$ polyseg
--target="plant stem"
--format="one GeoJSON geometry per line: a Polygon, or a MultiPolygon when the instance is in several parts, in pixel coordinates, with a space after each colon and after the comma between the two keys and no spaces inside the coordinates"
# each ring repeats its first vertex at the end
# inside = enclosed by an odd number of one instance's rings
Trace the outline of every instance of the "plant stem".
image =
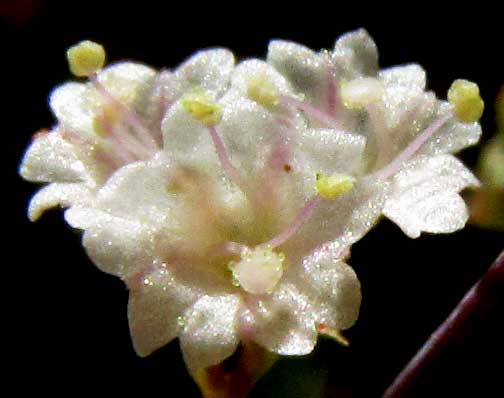
{"type": "Polygon", "coordinates": [[[492,307],[491,303],[496,300],[497,293],[504,291],[504,250],[494,263],[477,283],[470,289],[448,317],[437,329],[398,376],[384,394],[384,398],[402,398],[415,396],[413,391],[418,378],[430,364],[437,359],[448,346],[455,343],[457,335],[465,335],[468,330],[473,330],[478,327],[479,322],[482,313],[492,307]]]}

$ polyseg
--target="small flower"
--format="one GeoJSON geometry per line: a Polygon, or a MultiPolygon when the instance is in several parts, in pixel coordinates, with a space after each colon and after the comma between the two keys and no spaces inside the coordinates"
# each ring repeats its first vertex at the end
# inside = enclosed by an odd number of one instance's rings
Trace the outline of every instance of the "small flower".
{"type": "Polygon", "coordinates": [[[70,69],[75,75],[89,77],[89,83],[65,83],[53,91],[48,101],[58,122],[50,131],[35,135],[20,167],[20,173],[26,180],[51,183],[36,194],[31,201],[29,209],[30,219],[35,220],[46,210],[59,204],[64,207],[87,204],[92,205],[96,193],[117,170],[136,161],[150,159],[162,149],[161,120],[171,104],[194,86],[200,86],[213,93],[221,91],[234,62],[232,54],[225,50],[214,50],[203,52],[188,60],[172,73],[167,71],[157,72],[146,66],[131,62],[124,62],[109,66],[101,70],[105,60],[104,47],[89,41],[83,41],[67,51],[70,69]]]}
{"type": "MultiPolygon", "coordinates": [[[[468,217],[466,206],[458,194],[463,188],[478,186],[478,180],[451,154],[477,142],[482,132],[478,121],[484,107],[476,84],[462,80],[455,81],[448,93],[449,102],[437,100],[433,93],[425,91],[425,73],[421,67],[414,64],[379,70],[376,45],[363,29],[343,35],[337,42],[333,52],[315,53],[305,47],[289,42],[275,41],[270,44],[268,62],[287,77],[306,98],[301,102],[285,97],[284,102],[303,111],[311,121],[309,125],[319,130],[326,128],[341,130],[365,140],[361,164],[355,176],[372,181],[381,180],[383,190],[389,190],[382,213],[399,225],[409,237],[418,237],[421,232],[452,232],[463,227],[468,217]]],[[[320,145],[325,144],[323,135],[314,133],[320,138],[320,145]]]]}
{"type": "Polygon", "coordinates": [[[64,213],[69,225],[83,230],[83,245],[99,269],[120,277],[130,289],[128,315],[135,350],[146,356],[178,336],[187,366],[193,372],[219,363],[232,354],[240,341],[253,341],[271,351],[287,356],[311,353],[320,332],[347,344],[340,332],[352,326],[357,319],[361,298],[359,280],[345,260],[352,244],[361,239],[384,213],[413,238],[423,232],[450,232],[464,225],[466,209],[457,192],[478,182],[450,153],[477,141],[480,132],[473,106],[479,104],[474,88],[454,87],[452,104],[436,100],[434,94],[425,92],[424,70],[415,65],[378,71],[376,47],[364,30],[342,36],[332,52],[315,53],[304,47],[289,42],[272,42],[267,62],[251,59],[234,66],[233,56],[225,50],[201,51],[174,72],[156,72],[138,64],[121,63],[97,73],[94,69],[100,65],[84,47],[85,68],[73,67],[91,78],[89,83],[63,85],[52,94],[51,105],[59,122],[52,132],[31,144],[20,171],[26,179],[50,182],[51,198],[32,199],[32,219],[46,208],[59,203],[70,208],[64,213]],[[86,193],[69,197],[62,188],[69,184],[86,193]]]}

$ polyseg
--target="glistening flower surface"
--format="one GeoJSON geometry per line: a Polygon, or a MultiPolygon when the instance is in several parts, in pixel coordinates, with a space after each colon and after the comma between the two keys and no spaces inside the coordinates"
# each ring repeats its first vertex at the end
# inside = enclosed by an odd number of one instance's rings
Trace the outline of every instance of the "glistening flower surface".
{"type": "Polygon", "coordinates": [[[251,58],[236,65],[230,51],[218,49],[199,52],[175,71],[156,72],[144,66],[123,62],[98,72],[101,51],[87,41],[69,55],[72,70],[90,77],[90,83],[69,83],[55,90],[50,103],[59,122],[51,132],[35,139],[22,162],[21,174],[29,180],[52,182],[32,199],[30,215],[34,220],[44,209],[58,204],[70,208],[64,213],[69,224],[84,231],[83,243],[90,257],[101,270],[119,276],[130,288],[129,319],[134,346],[140,355],[147,355],[178,336],[188,369],[193,370],[217,364],[232,354],[241,340],[252,341],[282,355],[302,355],[312,351],[319,333],[334,335],[344,341],[338,332],[352,326],[358,317],[361,296],[358,278],[345,260],[352,244],[365,235],[383,213],[394,221],[412,238],[423,232],[450,232],[462,227],[467,219],[466,207],[457,192],[478,182],[451,153],[477,142],[481,131],[477,120],[483,108],[476,86],[462,80],[452,86],[448,104],[425,90],[425,74],[417,64],[378,71],[376,46],[362,29],[339,38],[333,51],[317,53],[291,42],[271,42],[267,62],[251,58]]]}

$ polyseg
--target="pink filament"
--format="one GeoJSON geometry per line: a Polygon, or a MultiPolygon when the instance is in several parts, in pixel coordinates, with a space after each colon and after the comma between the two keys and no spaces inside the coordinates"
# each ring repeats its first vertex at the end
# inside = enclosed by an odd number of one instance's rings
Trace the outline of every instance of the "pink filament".
{"type": "Polygon", "coordinates": [[[281,245],[287,241],[295,234],[296,234],[303,225],[311,216],[313,212],[317,206],[322,200],[321,196],[318,195],[313,198],[309,200],[287,228],[278,235],[260,246],[275,248],[281,245]]]}
{"type": "Polygon", "coordinates": [[[327,127],[334,128],[338,126],[337,120],[332,117],[325,112],[320,110],[307,102],[301,101],[289,96],[280,96],[280,101],[284,104],[300,110],[304,112],[308,115],[314,118],[327,127]]]}
{"type": "Polygon", "coordinates": [[[439,131],[452,116],[451,114],[447,114],[433,121],[425,130],[415,137],[415,139],[394,159],[387,165],[375,173],[375,177],[381,179],[387,179],[396,173],[402,165],[405,162],[411,158],[434,134],[439,131]]]}
{"type": "Polygon", "coordinates": [[[241,177],[238,172],[236,168],[232,165],[231,161],[224,144],[219,134],[214,126],[209,126],[208,130],[211,136],[215,149],[220,161],[225,174],[231,180],[238,186],[242,187],[243,183],[241,177]]]}
{"type": "Polygon", "coordinates": [[[157,152],[159,148],[157,145],[153,135],[150,130],[146,127],[136,114],[129,109],[112,95],[98,80],[97,75],[92,75],[90,80],[98,92],[108,101],[113,104],[132,127],[136,134],[136,138],[150,151],[157,152]]]}

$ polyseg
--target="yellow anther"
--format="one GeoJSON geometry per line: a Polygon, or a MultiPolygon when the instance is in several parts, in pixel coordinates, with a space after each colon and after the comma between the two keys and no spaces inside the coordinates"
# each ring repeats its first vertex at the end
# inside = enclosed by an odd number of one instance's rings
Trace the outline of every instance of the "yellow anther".
{"type": "Polygon", "coordinates": [[[460,121],[465,122],[474,122],[479,120],[483,113],[484,107],[484,103],[480,95],[478,84],[467,80],[459,79],[454,81],[448,91],[448,100],[453,107],[456,114],[460,121]]]}
{"type": "Polygon", "coordinates": [[[105,62],[106,55],[103,46],[91,41],[87,40],[79,43],[73,46],[67,50],[67,58],[71,72],[76,76],[83,77],[87,77],[93,74],[102,68],[105,62]]]}
{"type": "Polygon", "coordinates": [[[340,89],[340,96],[345,107],[349,109],[363,109],[368,105],[382,98],[384,91],[383,84],[378,79],[372,78],[359,78],[349,81],[342,81],[340,89]]]}
{"type": "Polygon", "coordinates": [[[316,181],[315,188],[319,195],[326,199],[334,199],[352,189],[355,181],[355,179],[351,176],[343,174],[335,173],[329,176],[325,176],[319,173],[316,176],[316,181]]]}
{"type": "Polygon", "coordinates": [[[183,108],[204,125],[208,127],[218,124],[222,118],[222,107],[214,101],[210,96],[205,93],[196,92],[187,95],[181,102],[183,108]]]}
{"type": "Polygon", "coordinates": [[[271,80],[264,74],[258,74],[253,76],[248,80],[247,93],[248,97],[259,104],[269,109],[273,108],[278,105],[279,101],[279,97],[277,89],[271,80]]]}

